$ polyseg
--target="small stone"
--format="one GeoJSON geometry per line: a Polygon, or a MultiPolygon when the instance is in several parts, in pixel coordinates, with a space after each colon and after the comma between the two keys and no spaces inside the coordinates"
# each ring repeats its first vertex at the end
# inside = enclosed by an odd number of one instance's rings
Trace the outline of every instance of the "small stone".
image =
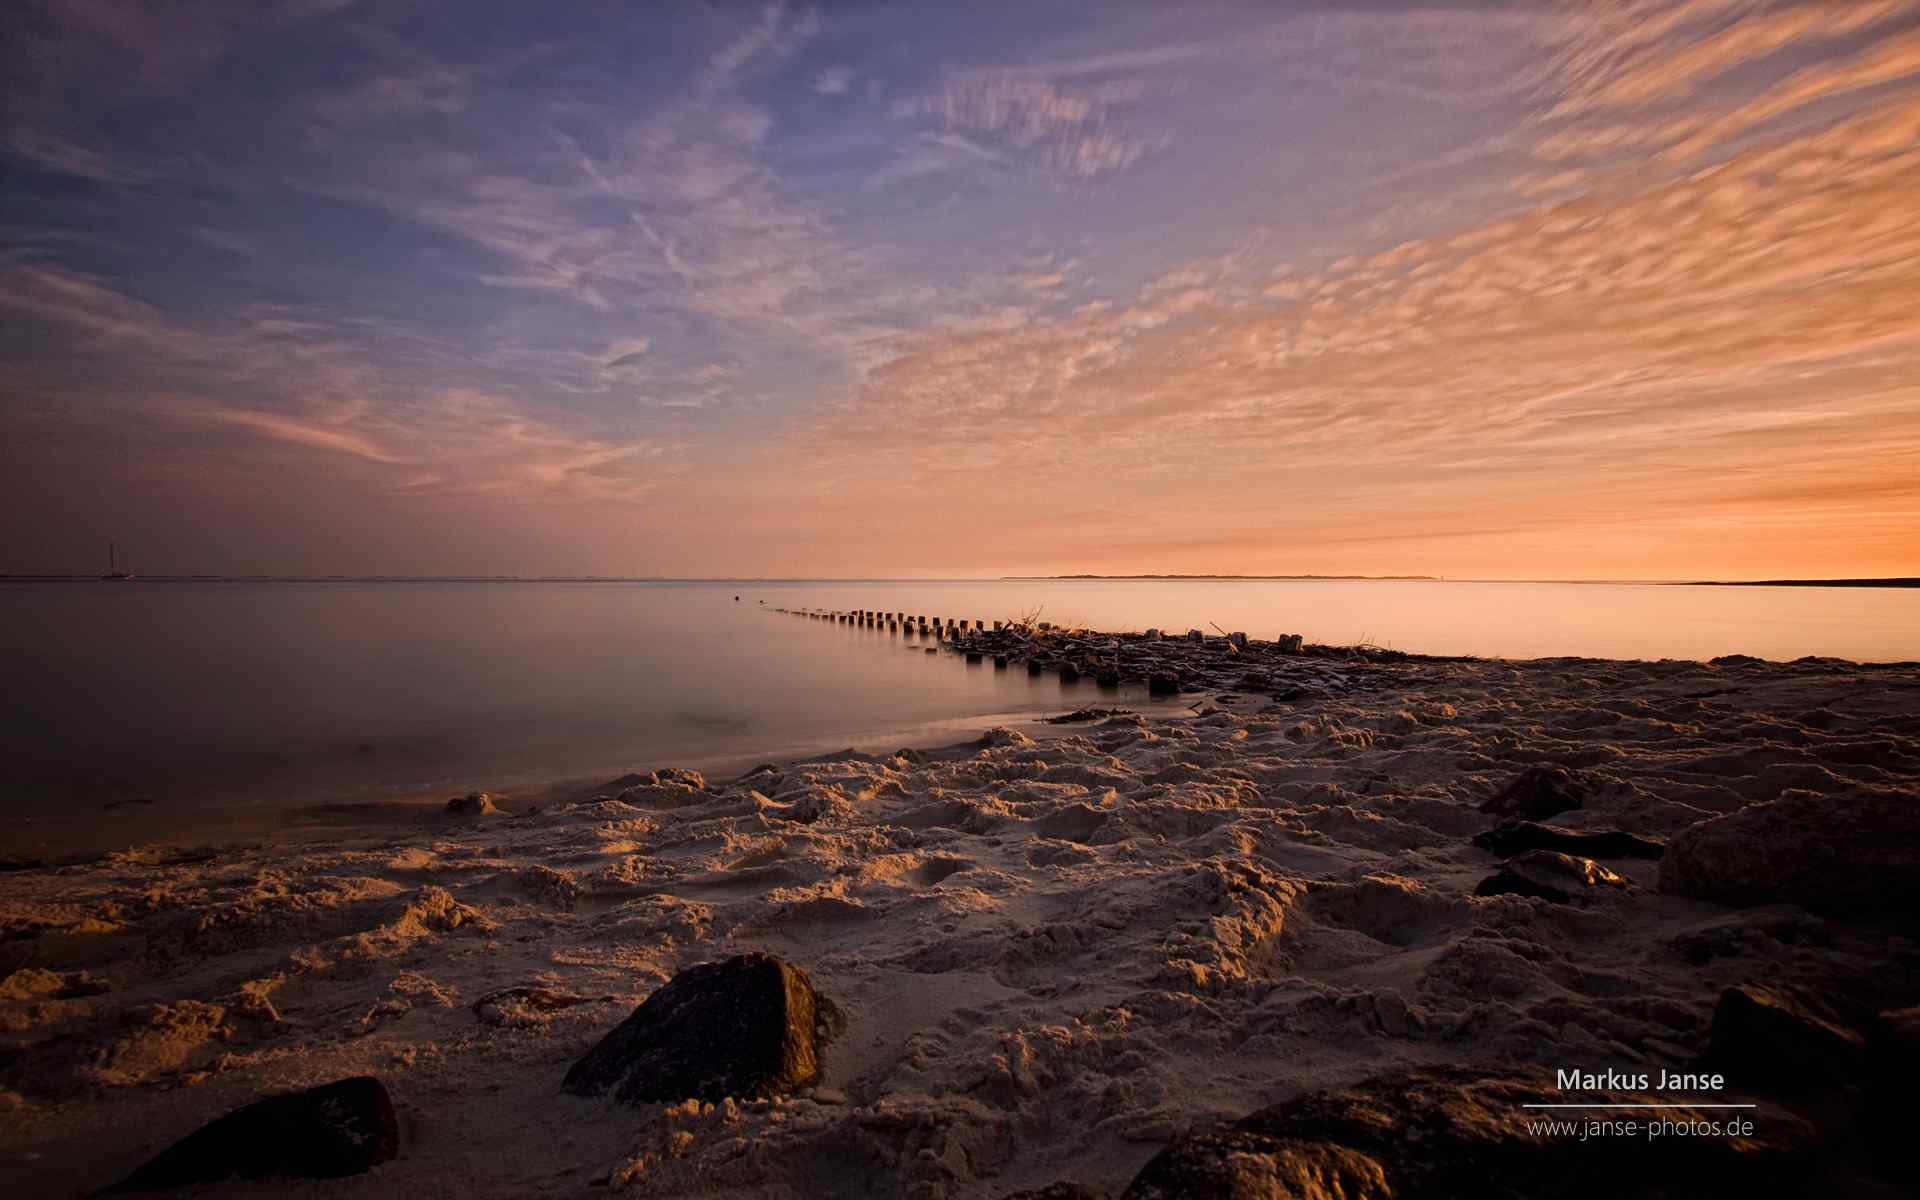
{"type": "Polygon", "coordinates": [[[594,998],[539,986],[522,986],[498,990],[484,995],[471,1006],[476,1016],[483,1024],[497,1027],[532,1028],[545,1024],[548,1019],[545,1014],[592,1002],[594,998]]]}
{"type": "Polygon", "coordinates": [[[1520,855],[1503,864],[1500,870],[1480,883],[1473,894],[1484,897],[1510,894],[1539,898],[1559,903],[1588,899],[1606,889],[1625,891],[1632,887],[1628,880],[1588,859],[1546,850],[1533,850],[1520,855]]]}
{"type": "Polygon", "coordinates": [[[496,797],[490,793],[476,791],[449,800],[446,805],[446,810],[450,815],[475,816],[493,814],[500,811],[495,803],[496,797]]]}

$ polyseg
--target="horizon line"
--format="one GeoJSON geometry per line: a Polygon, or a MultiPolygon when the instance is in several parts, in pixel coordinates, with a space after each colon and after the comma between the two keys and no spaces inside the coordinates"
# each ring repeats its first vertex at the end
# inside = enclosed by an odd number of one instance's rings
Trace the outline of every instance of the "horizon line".
{"type": "Polygon", "coordinates": [[[597,583],[983,583],[1006,582],[1358,582],[1405,583],[1530,583],[1668,586],[1736,586],[1905,588],[1920,587],[1920,577],[1773,578],[1729,580],[1484,577],[1456,577],[1420,575],[1291,574],[1287,575],[1203,574],[916,576],[740,576],[452,574],[438,575],[358,574],[153,573],[117,577],[78,572],[0,572],[0,582],[241,582],[450,583],[454,582],[597,583]]]}

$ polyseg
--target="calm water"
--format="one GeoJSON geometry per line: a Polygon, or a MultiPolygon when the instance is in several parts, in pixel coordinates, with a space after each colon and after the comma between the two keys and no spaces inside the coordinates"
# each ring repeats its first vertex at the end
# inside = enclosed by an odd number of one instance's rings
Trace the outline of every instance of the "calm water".
{"type": "Polygon", "coordinates": [[[255,803],[446,794],[471,787],[508,791],[555,778],[605,777],[667,763],[722,768],[848,746],[877,750],[950,741],[993,720],[1066,710],[1113,694],[919,652],[886,633],[774,615],[774,606],[867,607],[991,621],[1040,610],[1042,619],[1109,629],[1220,627],[1264,638],[1297,631],[1312,641],[1375,643],[1424,652],[1504,656],[1709,657],[1734,651],[1782,660],[1812,653],[1872,661],[1920,657],[1920,592],[1885,589],[1704,588],[1628,585],[1211,582],[547,583],[180,583],[0,583],[0,659],[8,667],[0,714],[0,814],[95,811],[124,800],[255,803]]]}

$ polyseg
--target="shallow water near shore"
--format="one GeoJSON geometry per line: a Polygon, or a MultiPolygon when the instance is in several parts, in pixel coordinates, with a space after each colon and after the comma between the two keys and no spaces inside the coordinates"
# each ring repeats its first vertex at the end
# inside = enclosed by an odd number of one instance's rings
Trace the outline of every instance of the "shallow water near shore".
{"type": "Polygon", "coordinates": [[[0,584],[0,651],[12,677],[0,706],[0,817],[18,845],[21,820],[120,813],[126,821],[213,805],[426,798],[472,787],[508,791],[674,763],[718,770],[847,746],[876,751],[953,741],[976,729],[1097,703],[1147,707],[1146,696],[925,654],[922,639],[777,615],[774,607],[877,608],[992,622],[1024,615],[1100,629],[1244,630],[1260,640],[1291,631],[1328,644],[1368,641],[1417,652],[1515,657],[1705,658],[1735,652],[1779,660],[1811,655],[1882,661],[1920,656],[1920,593],[1899,590],[1334,581],[428,582],[133,582],[0,584]]]}

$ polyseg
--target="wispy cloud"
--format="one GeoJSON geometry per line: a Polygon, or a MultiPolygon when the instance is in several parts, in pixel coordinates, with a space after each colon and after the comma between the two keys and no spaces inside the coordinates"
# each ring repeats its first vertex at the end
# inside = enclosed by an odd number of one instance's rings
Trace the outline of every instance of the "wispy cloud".
{"type": "Polygon", "coordinates": [[[1088,87],[1062,88],[1041,78],[971,72],[950,76],[937,90],[897,102],[893,112],[904,119],[930,119],[945,133],[982,137],[1070,175],[1089,178],[1126,168],[1162,144],[1165,140],[1127,135],[1110,127],[1115,108],[1141,99],[1142,91],[1137,83],[1109,82],[1088,87]]]}

